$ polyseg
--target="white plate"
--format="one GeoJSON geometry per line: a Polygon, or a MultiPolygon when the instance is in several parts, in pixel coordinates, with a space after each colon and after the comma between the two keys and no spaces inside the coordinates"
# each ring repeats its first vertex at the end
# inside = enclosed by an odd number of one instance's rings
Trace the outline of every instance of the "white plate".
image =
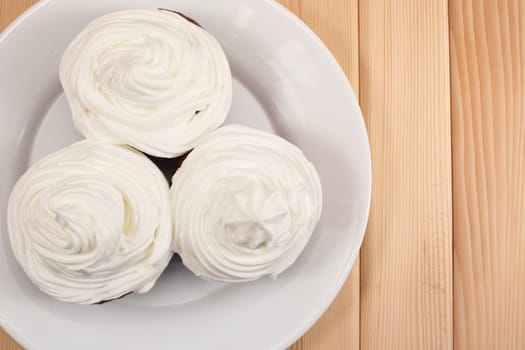
{"type": "Polygon", "coordinates": [[[201,1],[189,0],[122,0],[90,1],[48,0],[39,3],[23,15],[1,35],[0,41],[0,163],[3,167],[0,185],[1,234],[0,239],[0,325],[26,348],[43,350],[84,349],[199,349],[256,350],[281,349],[291,344],[317,320],[339,291],[358,253],[367,221],[371,186],[370,156],[366,131],[355,95],[337,62],[319,39],[298,19],[274,1],[248,0],[201,1]],[[58,65],[64,48],[89,20],[111,11],[134,7],[161,7],[179,10],[197,20],[221,42],[229,58],[235,79],[233,105],[229,120],[272,131],[299,145],[319,171],[323,187],[324,205],[322,218],[307,248],[295,264],[276,281],[270,279],[239,285],[230,285],[206,282],[193,276],[178,263],[172,263],[151,292],[145,295],[133,295],[103,305],[81,306],[57,302],[40,292],[30,283],[14,260],[8,242],[5,220],[7,197],[14,183],[31,162],[80,138],[73,128],[58,78],[58,65]]]}

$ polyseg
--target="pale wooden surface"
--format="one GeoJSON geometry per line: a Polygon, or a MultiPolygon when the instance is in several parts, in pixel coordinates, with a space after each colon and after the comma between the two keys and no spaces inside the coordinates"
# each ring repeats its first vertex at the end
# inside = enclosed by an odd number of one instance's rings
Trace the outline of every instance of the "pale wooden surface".
{"type": "Polygon", "coordinates": [[[360,102],[367,121],[373,161],[373,185],[372,206],[367,233],[361,252],[361,349],[452,349],[452,205],[450,131],[450,107],[447,4],[445,0],[421,1],[396,1],[368,0],[359,3],[360,43],[360,102]]]}
{"type": "MultiPolygon", "coordinates": [[[[525,349],[525,256],[520,250],[525,248],[525,67],[525,6],[522,0],[398,0],[279,0],[308,23],[334,53],[359,96],[369,131],[373,163],[373,190],[370,220],[360,258],[338,298],[316,325],[293,346],[291,350],[409,349],[525,349]]],[[[33,1],[28,0],[0,0],[0,31],[33,1]]],[[[20,350],[19,346],[0,330],[0,350],[20,350]]]]}
{"type": "Polygon", "coordinates": [[[453,128],[454,236],[454,343],[457,349],[525,349],[525,2],[521,0],[452,0],[450,4],[451,80],[453,128]]]}
{"type": "MultiPolygon", "coordinates": [[[[33,4],[37,2],[36,0],[0,0],[0,31],[1,31],[16,18],[20,14],[26,9],[33,4]]],[[[5,348],[0,348],[2,350],[5,348]]]]}

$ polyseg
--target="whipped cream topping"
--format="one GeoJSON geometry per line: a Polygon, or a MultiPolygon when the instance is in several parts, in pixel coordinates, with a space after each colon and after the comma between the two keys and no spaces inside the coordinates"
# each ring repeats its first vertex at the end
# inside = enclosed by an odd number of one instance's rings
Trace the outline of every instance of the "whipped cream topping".
{"type": "Polygon", "coordinates": [[[10,196],[8,207],[8,226],[11,243],[15,257],[31,280],[44,292],[62,301],[76,303],[90,304],[117,298],[130,292],[144,293],[151,289],[171,257],[172,221],[169,206],[169,188],[166,179],[153,163],[142,154],[128,146],[108,144],[99,141],[83,140],[50,155],[35,163],[17,182],[10,196]]]}
{"type": "Polygon", "coordinates": [[[266,275],[275,277],[289,267],[304,249],[320,217],[322,202],[322,193],[319,178],[313,166],[296,146],[275,135],[238,125],[229,125],[220,128],[209,135],[191,152],[174,176],[171,191],[172,214],[174,218],[174,250],[180,254],[185,265],[197,275],[207,279],[229,282],[237,282],[254,280],[266,275]]]}
{"type": "Polygon", "coordinates": [[[193,148],[202,136],[219,127],[224,121],[231,105],[232,93],[232,78],[227,59],[219,43],[206,31],[177,14],[166,10],[152,9],[136,9],[111,13],[94,20],[86,26],[65,51],[60,66],[60,79],[73,113],[73,120],[78,131],[88,138],[96,138],[130,145],[148,154],[160,157],[176,157],[193,148]]]}

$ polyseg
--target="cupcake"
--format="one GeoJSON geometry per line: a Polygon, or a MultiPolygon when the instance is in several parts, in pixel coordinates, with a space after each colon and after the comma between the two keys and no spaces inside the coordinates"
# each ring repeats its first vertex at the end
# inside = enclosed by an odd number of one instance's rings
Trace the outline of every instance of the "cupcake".
{"type": "Polygon", "coordinates": [[[115,143],[126,144],[152,156],[167,158],[180,156],[195,147],[201,138],[220,126],[224,121],[231,105],[232,93],[232,77],[226,56],[218,42],[206,31],[189,19],[175,12],[161,9],[136,9],[111,13],[94,20],[82,30],[65,51],[60,64],[60,79],[70,106],[75,127],[87,138],[101,139],[115,143]]]}
{"type": "Polygon", "coordinates": [[[190,153],[172,179],[171,194],[172,213],[174,220],[174,250],[179,253],[184,264],[195,274],[206,279],[227,282],[239,282],[255,280],[267,275],[275,277],[292,265],[307,244],[320,218],[322,202],[322,193],[319,178],[313,166],[305,157],[300,149],[278,136],[238,125],[229,125],[220,128],[209,135],[190,153]]]}
{"type": "Polygon", "coordinates": [[[44,292],[61,301],[84,304],[92,304],[112,300],[133,292],[144,293],[151,289],[173,255],[171,248],[172,234],[172,220],[169,207],[169,186],[162,174],[144,155],[128,146],[111,144],[99,141],[83,140],[50,155],[37,162],[18,180],[10,196],[8,206],[8,228],[10,240],[15,257],[31,281],[44,292]]]}

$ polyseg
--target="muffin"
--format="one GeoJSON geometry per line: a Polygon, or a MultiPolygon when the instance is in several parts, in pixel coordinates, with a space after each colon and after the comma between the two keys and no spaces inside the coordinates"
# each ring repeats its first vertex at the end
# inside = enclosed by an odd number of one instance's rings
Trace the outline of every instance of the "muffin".
{"type": "Polygon", "coordinates": [[[15,185],[9,199],[8,208],[8,232],[14,256],[32,282],[44,292],[61,301],[73,303],[92,304],[115,299],[133,292],[144,293],[151,289],[173,255],[171,248],[172,234],[172,220],[169,207],[169,186],[161,172],[144,155],[128,146],[111,144],[101,141],[86,140],[76,143],[44,158],[31,166],[15,185]]]}
{"type": "Polygon", "coordinates": [[[322,203],[322,192],[319,178],[313,166],[305,157],[300,149],[278,136],[239,125],[229,125],[220,128],[209,135],[190,153],[172,178],[171,195],[172,213],[174,220],[174,231],[173,248],[181,257],[184,264],[195,274],[206,279],[227,282],[239,282],[255,280],[267,275],[276,277],[294,263],[303,250],[311,236],[320,218],[322,203]]]}
{"type": "Polygon", "coordinates": [[[152,156],[167,158],[177,157],[191,150],[201,138],[220,126],[224,121],[230,108],[232,96],[232,78],[227,58],[220,45],[210,34],[192,21],[176,12],[160,9],[136,9],[111,13],[93,20],[82,30],[65,51],[60,64],[60,80],[71,109],[75,127],[85,137],[129,145],[152,156]]]}

